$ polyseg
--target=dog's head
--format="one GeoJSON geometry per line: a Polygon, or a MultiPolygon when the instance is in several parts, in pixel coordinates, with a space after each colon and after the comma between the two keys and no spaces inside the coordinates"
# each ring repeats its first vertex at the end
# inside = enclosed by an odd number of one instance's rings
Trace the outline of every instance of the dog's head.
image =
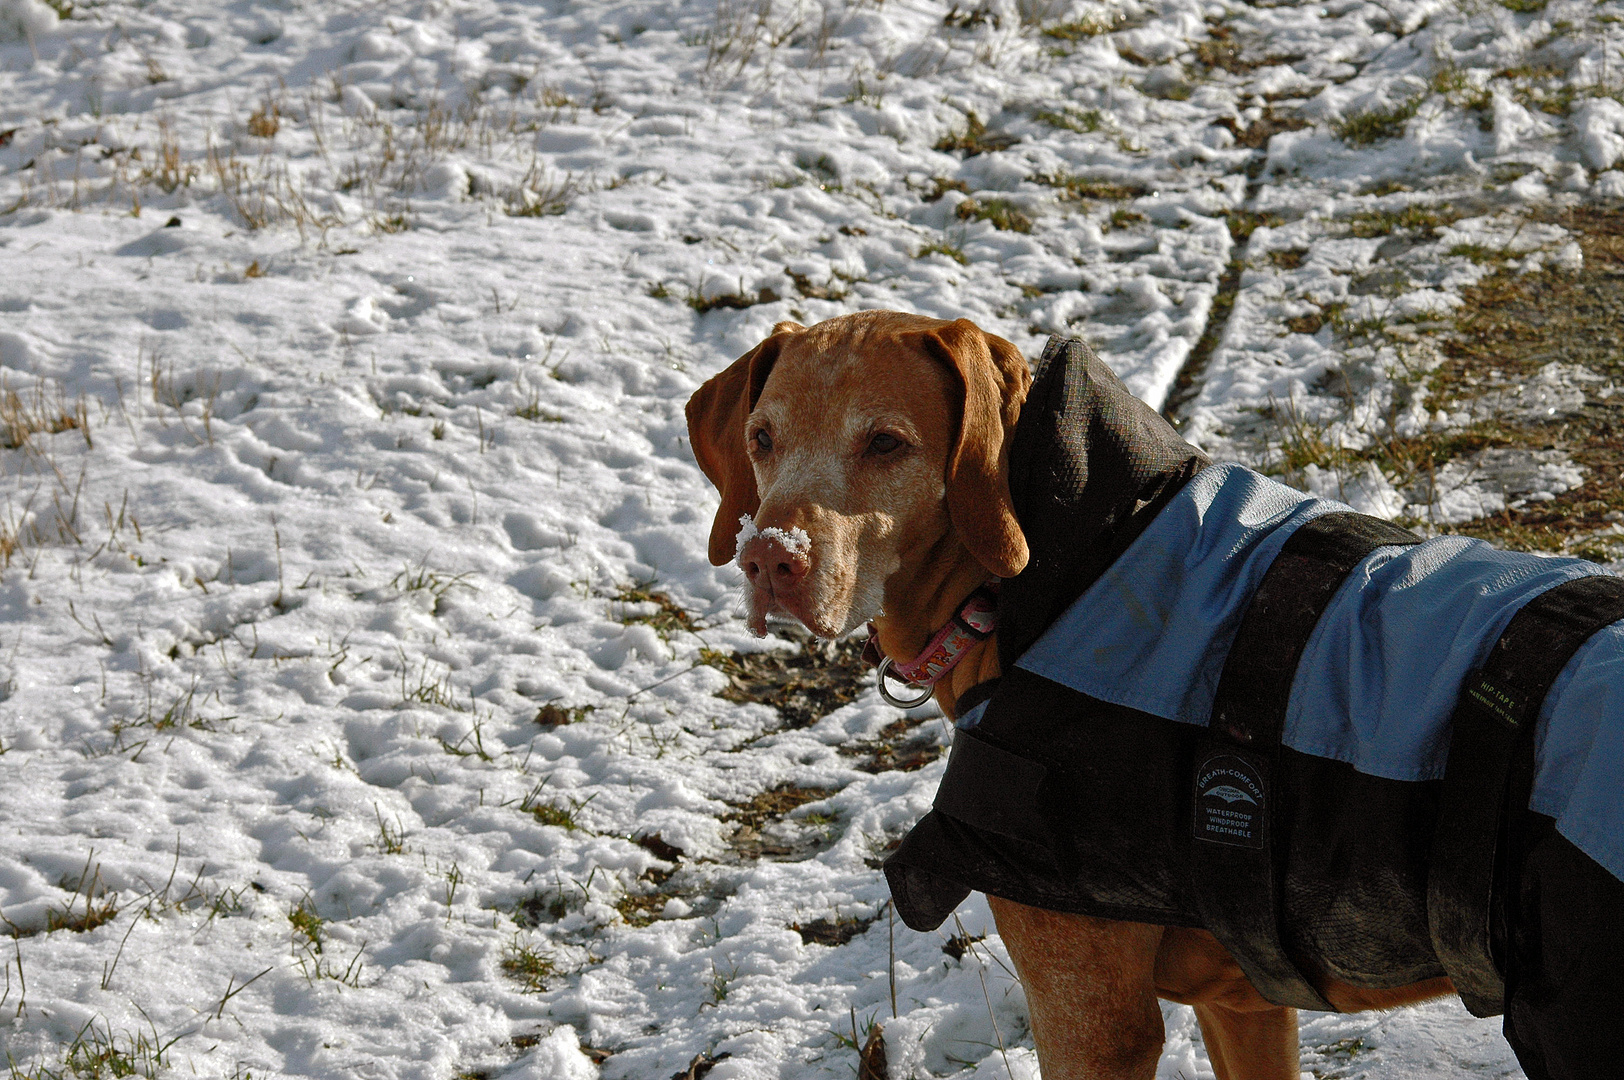
{"type": "Polygon", "coordinates": [[[878,615],[886,604],[888,581],[895,589],[923,564],[969,557],[990,577],[1013,577],[1026,563],[1029,549],[1013,512],[1007,478],[1008,445],[1032,375],[1016,347],[962,319],[952,322],[892,312],[862,312],[806,327],[788,322],[696,392],[686,409],[694,456],[722,496],[709,541],[709,558],[717,566],[736,559],[750,582],[750,628],[764,634],[768,614],[789,614],[821,638],[840,636],[878,615]]]}

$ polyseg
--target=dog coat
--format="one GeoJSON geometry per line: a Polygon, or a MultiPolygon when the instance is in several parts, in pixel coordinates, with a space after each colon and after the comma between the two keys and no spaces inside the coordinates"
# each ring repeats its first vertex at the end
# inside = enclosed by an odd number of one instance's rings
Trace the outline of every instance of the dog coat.
{"type": "MultiPolygon", "coordinates": [[[[1006,675],[975,698],[961,699],[960,733],[933,809],[885,865],[900,915],[917,930],[936,927],[973,888],[1041,908],[1166,925],[1203,926],[1191,848],[1190,780],[1235,633],[1274,557],[1304,523],[1348,508],[1302,494],[1236,465],[1211,467],[1128,396],[1080,342],[1051,342],[1033,383],[1039,410],[1023,414],[1012,454],[1012,495],[1034,551],[1038,582],[1006,581],[999,604],[1040,611],[1041,630],[1030,617],[999,626],[1006,675]],[[1084,423],[1110,428],[1104,468],[1034,464],[1022,454],[1090,444],[1053,431],[1078,421],[1051,407],[1057,399],[1084,404],[1084,423]],[[1084,493],[1064,486],[1079,475],[1115,479],[1082,511],[1084,493]],[[1070,531],[1034,538],[1034,505],[1070,531]],[[1032,493],[1033,477],[1062,490],[1032,493]]],[[[1532,598],[1573,579],[1605,573],[1590,563],[1498,551],[1477,541],[1444,536],[1424,543],[1378,547],[1354,566],[1307,638],[1286,707],[1276,784],[1275,843],[1283,866],[1281,935],[1303,968],[1363,987],[1399,986],[1444,974],[1428,932],[1426,875],[1454,709],[1467,673],[1480,665],[1516,612],[1532,598]]],[[[1595,633],[1563,667],[1537,714],[1531,808],[1617,880],[1624,870],[1624,625],[1595,633]]],[[[1250,794],[1238,783],[1209,789],[1243,811],[1250,794]]]]}
{"type": "MultiPolygon", "coordinates": [[[[1477,667],[1513,616],[1528,600],[1561,582],[1606,572],[1591,562],[1502,551],[1476,540],[1445,535],[1414,546],[1380,548],[1360,564],[1321,617],[1306,646],[1290,696],[1282,742],[1303,754],[1347,763],[1363,775],[1413,782],[1442,778],[1449,741],[1448,724],[1466,674],[1477,667]]],[[[1302,494],[1234,464],[1205,470],[1181,492],[1128,551],[1019,659],[1018,666],[1086,695],[1179,723],[1206,726],[1229,642],[1263,572],[1293,529],[1307,521],[1348,507],[1302,494]]],[[[1559,833],[1624,880],[1624,627],[1614,624],[1591,637],[1566,665],[1541,706],[1536,729],[1536,775],[1530,809],[1555,819],[1559,833]]],[[[960,724],[972,729],[979,717],[966,716],[960,724]]]]}

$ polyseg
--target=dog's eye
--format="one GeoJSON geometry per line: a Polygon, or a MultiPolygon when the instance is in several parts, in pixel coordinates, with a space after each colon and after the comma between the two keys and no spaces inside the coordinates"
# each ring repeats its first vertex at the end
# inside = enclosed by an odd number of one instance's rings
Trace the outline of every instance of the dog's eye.
{"type": "Polygon", "coordinates": [[[770,434],[764,429],[760,429],[755,434],[753,438],[754,443],[759,452],[763,453],[767,453],[771,452],[773,445],[770,434]]]}
{"type": "Polygon", "coordinates": [[[895,450],[902,445],[901,441],[894,436],[887,433],[880,433],[873,437],[869,445],[869,450],[874,453],[881,454],[887,454],[895,450]]]}

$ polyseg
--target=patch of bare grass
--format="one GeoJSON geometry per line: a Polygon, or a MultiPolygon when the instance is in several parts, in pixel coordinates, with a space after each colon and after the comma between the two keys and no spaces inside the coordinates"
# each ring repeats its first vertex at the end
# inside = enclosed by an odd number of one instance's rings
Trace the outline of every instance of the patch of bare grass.
{"type": "MultiPolygon", "coordinates": [[[[1583,208],[1555,219],[1574,233],[1584,253],[1584,265],[1576,274],[1559,271],[1523,274],[1501,269],[1464,291],[1451,334],[1442,346],[1446,361],[1431,377],[1429,407],[1456,408],[1494,388],[1526,382],[1553,360],[1587,369],[1602,378],[1596,385],[1624,386],[1624,211],[1583,208]]],[[[1570,552],[1608,561],[1624,555],[1624,536],[1615,528],[1624,515],[1624,395],[1601,396],[1587,392],[1584,407],[1547,420],[1503,416],[1480,422],[1464,435],[1483,445],[1566,450],[1585,471],[1585,483],[1555,497],[1452,529],[1509,547],[1570,552]]]]}
{"type": "Polygon", "coordinates": [[[572,173],[566,173],[561,176],[549,172],[536,161],[532,161],[531,165],[517,183],[508,189],[504,196],[506,213],[510,216],[523,217],[562,216],[584,189],[584,183],[572,173]]]}
{"type": "Polygon", "coordinates": [[[1107,123],[1099,109],[1077,110],[1065,106],[1061,110],[1039,110],[1033,113],[1033,118],[1052,127],[1081,134],[1090,134],[1098,131],[1107,123]]]}
{"type": "Polygon", "coordinates": [[[1087,40],[1110,32],[1121,25],[1123,17],[1116,13],[1101,15],[1094,15],[1080,19],[1054,24],[1043,28],[1042,33],[1045,37],[1062,42],[1073,43],[1087,40]]]}
{"type": "Polygon", "coordinates": [[[648,893],[626,893],[615,901],[614,907],[628,925],[635,927],[643,927],[651,924],[658,919],[671,899],[667,894],[656,891],[648,893]]]}
{"type": "Polygon", "coordinates": [[[76,430],[83,436],[88,447],[93,448],[85,397],[70,402],[58,387],[53,394],[44,381],[39,381],[30,389],[22,392],[0,383],[0,449],[19,449],[28,445],[31,437],[37,434],[51,435],[76,430]]]}
{"type": "Polygon", "coordinates": [[[823,285],[815,284],[808,275],[796,272],[786,267],[784,272],[792,281],[798,292],[803,298],[831,301],[841,300],[850,292],[838,274],[831,274],[830,283],[823,285]]]}
{"type": "Polygon", "coordinates": [[[966,114],[966,125],[963,130],[945,135],[933,146],[938,151],[963,153],[966,158],[1009,148],[1019,142],[1019,137],[1010,134],[989,131],[976,112],[972,110],[966,114]]]}
{"type": "Polygon", "coordinates": [[[967,11],[961,11],[959,5],[955,2],[948,13],[943,17],[942,25],[952,29],[968,30],[988,24],[995,30],[1001,28],[1001,16],[986,3],[967,11]]]}
{"type": "Polygon", "coordinates": [[[519,985],[522,993],[543,993],[547,988],[548,982],[559,974],[557,962],[532,945],[516,941],[505,949],[499,965],[502,972],[519,985]]]}
{"type": "Polygon", "coordinates": [[[1148,220],[1144,215],[1124,207],[1119,207],[1109,215],[1105,227],[1121,230],[1129,229],[1136,225],[1143,224],[1148,220]]]}
{"type": "MultiPolygon", "coordinates": [[[[1585,256],[1582,270],[1523,273],[1502,266],[1461,293],[1462,304],[1437,327],[1436,346],[1444,358],[1422,388],[1426,411],[1471,416],[1466,423],[1399,435],[1392,415],[1374,425],[1364,446],[1348,447],[1334,435],[1331,423],[1293,400],[1272,402],[1261,411],[1268,461],[1292,478],[1312,465],[1349,475],[1373,467],[1413,501],[1425,501],[1446,466],[1495,452],[1564,453],[1583,470],[1584,483],[1540,501],[1513,500],[1497,513],[1462,524],[1437,526],[1425,519],[1410,524],[1481,538],[1506,548],[1560,552],[1609,562],[1624,556],[1624,396],[1610,390],[1624,384],[1624,212],[1585,208],[1554,218],[1576,236],[1585,256]],[[1498,405],[1501,400],[1513,402],[1552,363],[1592,374],[1568,388],[1575,406],[1545,413],[1498,405]]],[[[1307,333],[1313,321],[1329,322],[1344,341],[1395,341],[1396,327],[1348,320],[1335,304],[1289,328],[1307,333]]]]}
{"type": "Polygon", "coordinates": [[[164,1039],[154,1026],[150,1031],[116,1032],[105,1019],[98,1029],[95,1017],[79,1029],[64,1051],[61,1061],[52,1066],[39,1061],[25,1068],[13,1060],[9,1060],[12,1080],[103,1080],[107,1078],[139,1077],[143,1080],[156,1080],[171,1073],[174,1067],[168,1055],[174,1044],[184,1037],[184,1033],[164,1039]]]}
{"type": "Polygon", "coordinates": [[[667,593],[651,588],[653,581],[635,583],[621,588],[613,595],[610,617],[625,625],[649,625],[663,639],[667,639],[673,634],[679,632],[695,633],[699,628],[692,613],[678,605],[667,593]]]}
{"type": "Polygon", "coordinates": [[[1247,210],[1232,210],[1225,214],[1226,224],[1234,241],[1243,245],[1257,228],[1261,226],[1273,228],[1283,223],[1284,219],[1276,213],[1247,210]]]}
{"type": "Polygon", "coordinates": [[[985,200],[967,199],[960,203],[956,209],[956,215],[962,220],[987,221],[997,230],[1030,233],[1033,226],[1032,219],[1009,199],[993,197],[985,200]]]}
{"type": "Polygon", "coordinates": [[[1444,206],[1413,204],[1398,210],[1383,209],[1358,212],[1348,219],[1348,230],[1352,236],[1366,239],[1390,235],[1395,232],[1413,232],[1426,239],[1434,238],[1439,227],[1449,224],[1463,216],[1465,212],[1444,206]]]}
{"type": "Polygon", "coordinates": [[[570,832],[587,831],[579,819],[579,814],[596,796],[580,799],[562,796],[556,801],[541,801],[537,798],[545,781],[523,799],[520,804],[521,811],[529,814],[538,824],[557,827],[570,832]]]}
{"type": "Polygon", "coordinates": [[[636,927],[649,925],[663,915],[669,902],[674,899],[693,898],[697,895],[692,880],[677,879],[685,853],[681,849],[665,842],[658,833],[633,838],[633,842],[662,860],[673,864],[672,868],[650,867],[639,877],[640,887],[625,893],[615,903],[616,910],[629,925],[636,927]]]}
{"type": "Polygon", "coordinates": [[[1417,114],[1425,95],[1418,95],[1403,102],[1346,116],[1334,124],[1334,128],[1339,137],[1349,144],[1359,146],[1368,145],[1384,139],[1395,138],[1402,135],[1409,120],[1417,114]]]}
{"type": "MultiPolygon", "coordinates": [[[[64,930],[80,933],[87,932],[112,921],[120,911],[116,895],[108,893],[101,879],[100,864],[92,866],[93,854],[88,858],[79,878],[72,888],[73,897],[63,910],[51,909],[46,914],[45,929],[47,933],[64,930]]],[[[25,932],[14,926],[12,936],[27,936],[25,932]]]]}
{"type": "Polygon", "coordinates": [[[932,203],[939,201],[948,191],[956,191],[968,194],[970,189],[968,184],[961,180],[947,178],[938,176],[931,179],[931,187],[921,198],[921,202],[932,203]]]}
{"type": "Polygon", "coordinates": [[[915,258],[923,258],[935,254],[940,254],[962,265],[968,265],[968,258],[960,246],[945,240],[924,244],[915,254],[915,258]]]}
{"type": "Polygon", "coordinates": [[[1205,68],[1221,70],[1231,74],[1247,74],[1260,66],[1261,61],[1246,59],[1243,55],[1243,47],[1230,29],[1221,25],[1209,25],[1209,38],[1197,44],[1195,51],[1196,61],[1205,68]]]}
{"type": "Polygon", "coordinates": [[[1091,200],[1106,201],[1121,201],[1141,197],[1149,190],[1142,184],[1097,178],[1062,172],[1049,174],[1036,174],[1027,178],[1032,182],[1056,189],[1057,196],[1062,202],[1091,200]]]}
{"type": "Polygon", "coordinates": [[[268,100],[251,113],[245,125],[247,132],[254,137],[268,139],[273,138],[280,129],[281,111],[279,102],[268,100]]]}

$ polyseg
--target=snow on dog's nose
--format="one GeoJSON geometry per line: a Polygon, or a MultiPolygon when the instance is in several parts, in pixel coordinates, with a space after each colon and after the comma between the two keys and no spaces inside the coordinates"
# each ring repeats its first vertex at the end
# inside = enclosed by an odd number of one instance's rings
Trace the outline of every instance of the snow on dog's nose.
{"type": "Polygon", "coordinates": [[[752,586],[778,595],[791,590],[803,579],[810,568],[810,560],[804,552],[791,549],[779,538],[759,534],[747,543],[739,558],[740,565],[752,586]]]}
{"type": "Polygon", "coordinates": [[[810,537],[800,528],[783,529],[774,527],[759,529],[748,515],[740,518],[741,527],[736,539],[736,561],[748,580],[752,591],[749,627],[756,634],[766,633],[766,616],[773,611],[793,611],[785,606],[785,601],[792,601],[811,568],[810,537]]]}

